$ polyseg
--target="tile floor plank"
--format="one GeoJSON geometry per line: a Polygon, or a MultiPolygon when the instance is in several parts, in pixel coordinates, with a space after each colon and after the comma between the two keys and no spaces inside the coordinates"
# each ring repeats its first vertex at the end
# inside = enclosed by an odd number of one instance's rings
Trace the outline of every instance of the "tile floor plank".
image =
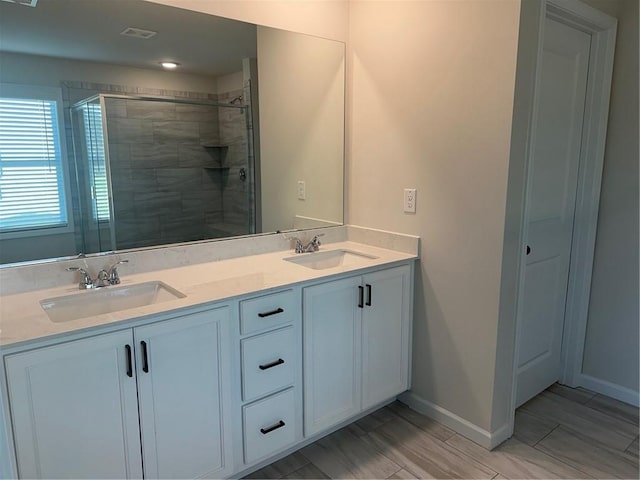
{"type": "Polygon", "coordinates": [[[638,459],[628,454],[610,448],[590,438],[560,426],[538,444],[535,448],[575,467],[596,478],[638,478],[638,459]]]}
{"type": "Polygon", "coordinates": [[[416,480],[419,478],[413,474],[405,469],[402,469],[390,476],[389,479],[406,480],[416,480]]]}
{"type": "Polygon", "coordinates": [[[374,429],[391,420],[397,417],[396,415],[386,408],[381,408],[349,425],[345,427],[358,436],[363,436],[374,429]]]}
{"type": "Polygon", "coordinates": [[[515,416],[514,435],[520,441],[528,445],[533,446],[541,440],[560,424],[558,423],[526,413],[526,411],[516,410],[515,416]]]}
{"type": "Polygon", "coordinates": [[[290,479],[326,479],[330,478],[326,475],[312,463],[308,463],[308,464],[286,476],[283,478],[290,479]]]}
{"type": "Polygon", "coordinates": [[[254,472],[246,477],[248,479],[280,479],[296,471],[309,464],[309,460],[298,451],[297,451],[281,459],[254,472]]]}
{"type": "Polygon", "coordinates": [[[637,426],[639,422],[639,408],[597,393],[590,401],[586,403],[587,406],[600,412],[621,420],[628,422],[637,426]]]}
{"type": "Polygon", "coordinates": [[[386,406],[386,409],[401,418],[416,426],[430,435],[442,441],[445,441],[453,436],[455,432],[436,421],[429,418],[413,410],[404,404],[398,401],[386,406]]]}
{"type": "Polygon", "coordinates": [[[623,451],[631,443],[638,433],[638,427],[631,424],[609,416],[586,406],[572,401],[558,395],[545,391],[520,407],[522,411],[560,424],[612,447],[623,451]]]}
{"type": "Polygon", "coordinates": [[[511,479],[545,479],[549,478],[576,479],[586,478],[585,473],[566,464],[514,438],[508,440],[492,451],[486,449],[457,434],[445,443],[452,446],[495,471],[511,479]]]}
{"type": "Polygon", "coordinates": [[[428,434],[416,426],[401,418],[397,420],[388,422],[372,432],[368,435],[384,455],[420,478],[437,478],[441,479],[452,478],[478,478],[485,479],[494,477],[496,472],[428,434]]]}
{"type": "Polygon", "coordinates": [[[639,453],[640,446],[639,443],[639,439],[637,436],[636,438],[631,444],[625,451],[625,452],[634,456],[638,458],[640,454],[639,453]]]}
{"type": "Polygon", "coordinates": [[[400,470],[401,466],[395,463],[384,455],[373,445],[362,437],[358,437],[346,429],[342,429],[300,450],[304,456],[330,478],[366,478],[385,478],[400,470]]]}
{"type": "Polygon", "coordinates": [[[581,387],[573,388],[563,385],[555,383],[546,390],[548,391],[561,396],[578,403],[585,404],[594,397],[596,393],[581,387]]]}

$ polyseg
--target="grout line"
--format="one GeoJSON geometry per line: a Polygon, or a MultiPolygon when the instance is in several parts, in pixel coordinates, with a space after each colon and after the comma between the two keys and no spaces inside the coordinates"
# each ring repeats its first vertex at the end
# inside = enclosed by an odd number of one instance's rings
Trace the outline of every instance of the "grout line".
{"type": "Polygon", "coordinates": [[[559,422],[557,425],[552,428],[549,432],[531,446],[534,448],[541,442],[545,439],[558,428],[562,425],[559,422]]]}
{"type": "MultiPolygon", "coordinates": [[[[458,436],[473,443],[477,445],[476,443],[457,433],[454,434],[454,435],[442,443],[446,444],[449,447],[455,450],[461,454],[465,458],[467,458],[480,465],[486,468],[490,472],[494,472],[494,475],[490,478],[492,479],[501,474],[501,472],[499,472],[491,466],[487,465],[478,459],[473,456],[466,453],[454,445],[450,444],[448,441],[457,436],[458,436]]],[[[479,445],[482,448],[488,451],[486,448],[479,445]]]]}
{"type": "Polygon", "coordinates": [[[640,435],[638,436],[636,436],[627,446],[624,450],[621,451],[624,453],[632,453],[627,451],[630,449],[634,442],[635,442],[639,439],[640,435]]]}
{"type": "MultiPolygon", "coordinates": [[[[393,475],[397,474],[398,472],[404,468],[405,467],[400,466],[400,468],[388,476],[387,475],[386,479],[390,479],[393,475]]],[[[394,461],[393,463],[395,463],[394,461]]]]}

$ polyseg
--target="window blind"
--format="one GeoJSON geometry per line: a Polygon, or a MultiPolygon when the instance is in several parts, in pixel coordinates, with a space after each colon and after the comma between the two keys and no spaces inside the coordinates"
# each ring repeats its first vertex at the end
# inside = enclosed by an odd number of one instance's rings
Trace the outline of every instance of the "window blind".
{"type": "Polygon", "coordinates": [[[61,226],[67,226],[67,212],[63,179],[63,174],[56,102],[52,100],[5,98],[0,98],[0,231],[10,231],[61,226]]]}

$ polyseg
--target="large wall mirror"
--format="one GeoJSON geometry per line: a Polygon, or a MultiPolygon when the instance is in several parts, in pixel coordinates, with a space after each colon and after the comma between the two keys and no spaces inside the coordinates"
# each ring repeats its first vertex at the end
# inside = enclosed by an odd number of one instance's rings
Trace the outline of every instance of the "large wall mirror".
{"type": "Polygon", "coordinates": [[[342,43],[138,0],[7,0],[0,2],[0,263],[4,264],[204,240],[343,224],[343,202],[345,51],[342,43]],[[162,63],[173,62],[173,68],[163,68],[162,63]]]}

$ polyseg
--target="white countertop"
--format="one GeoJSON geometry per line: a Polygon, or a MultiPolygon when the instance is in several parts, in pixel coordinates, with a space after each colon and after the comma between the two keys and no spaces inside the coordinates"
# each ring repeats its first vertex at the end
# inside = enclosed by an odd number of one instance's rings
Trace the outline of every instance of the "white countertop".
{"type": "MultiPolygon", "coordinates": [[[[121,286],[151,281],[161,281],[184,294],[183,298],[91,317],[56,323],[51,321],[40,304],[41,300],[73,294],[90,295],[96,290],[80,291],[76,284],[9,295],[0,296],[0,346],[6,347],[44,338],[123,322],[145,316],[162,313],[303,282],[316,280],[335,275],[406,260],[416,259],[416,255],[349,241],[333,243],[321,247],[321,251],[346,249],[377,257],[356,265],[348,265],[320,270],[316,270],[283,260],[294,255],[291,250],[267,253],[130,275],[121,274],[121,286]]],[[[162,261],[162,254],[157,261],[162,261]]]]}

